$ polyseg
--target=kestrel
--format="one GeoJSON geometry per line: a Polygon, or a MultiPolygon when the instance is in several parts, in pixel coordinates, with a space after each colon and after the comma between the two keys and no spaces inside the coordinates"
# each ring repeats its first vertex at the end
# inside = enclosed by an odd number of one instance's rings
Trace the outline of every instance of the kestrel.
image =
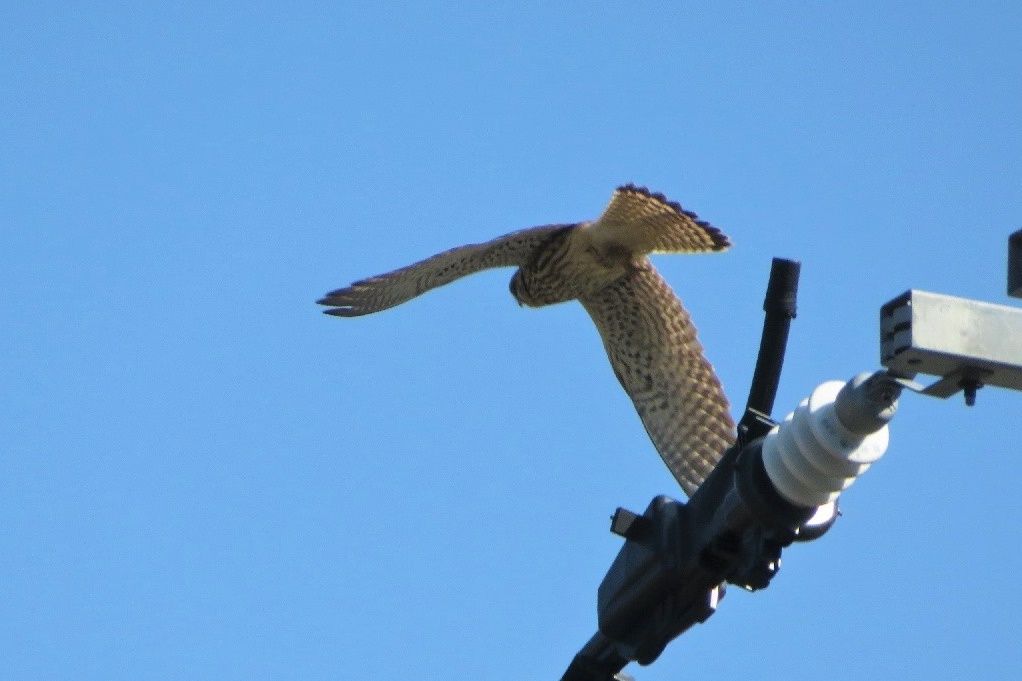
{"type": "Polygon", "coordinates": [[[489,267],[518,267],[509,285],[518,304],[536,307],[578,299],[596,324],[617,379],[631,399],[652,442],[685,492],[691,496],[734,440],[734,426],[723,389],[710,363],[706,360],[687,311],[647,257],[648,253],[689,253],[726,250],[731,244],[723,233],[659,194],[630,184],[617,188],[605,212],[595,221],[542,226],[514,232],[487,242],[457,247],[401,269],[359,281],[328,294],[317,302],[331,307],[325,314],[346,317],[365,315],[396,306],[427,291],[489,267]]]}

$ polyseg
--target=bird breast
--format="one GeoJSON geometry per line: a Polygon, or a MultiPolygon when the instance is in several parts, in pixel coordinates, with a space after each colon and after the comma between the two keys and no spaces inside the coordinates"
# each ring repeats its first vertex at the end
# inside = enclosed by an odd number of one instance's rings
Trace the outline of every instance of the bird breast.
{"type": "Polygon", "coordinates": [[[603,244],[594,244],[584,225],[579,225],[554,234],[536,249],[527,262],[517,271],[512,279],[510,288],[513,295],[520,304],[536,307],[563,302],[594,293],[617,280],[628,272],[632,264],[632,256],[625,249],[603,244]]]}

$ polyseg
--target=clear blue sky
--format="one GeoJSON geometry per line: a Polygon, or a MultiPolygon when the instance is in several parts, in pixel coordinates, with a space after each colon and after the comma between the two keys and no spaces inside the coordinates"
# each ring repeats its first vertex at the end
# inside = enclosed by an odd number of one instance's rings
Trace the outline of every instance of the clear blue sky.
{"type": "MultiPolygon", "coordinates": [[[[877,368],[879,305],[912,287],[1019,305],[1004,295],[1006,236],[1022,226],[1022,12],[1015,3],[705,3],[704,7],[633,3],[466,3],[158,4],[8,2],[0,11],[0,673],[2,679],[556,679],[595,627],[595,589],[619,546],[606,521],[618,504],[639,510],[657,493],[680,495],[610,370],[596,333],[580,305],[520,310],[506,290],[511,270],[486,272],[379,315],[346,321],[322,316],[312,301],[328,290],[451,247],[531,225],[596,217],[618,183],[635,182],[665,193],[728,233],[736,247],[726,255],[657,258],[657,264],[690,309],[737,412],[744,405],[762,318],[762,291],[773,255],[802,260],[802,291],[775,414],[781,417],[819,382],[877,368]]],[[[718,614],[674,643],[652,668],[629,668],[639,680],[762,678],[855,680],[1012,678],[1022,673],[1020,394],[984,389],[975,408],[910,395],[893,425],[889,454],[842,498],[845,515],[826,538],[790,549],[772,587],[752,595],[731,589],[718,614]]]]}

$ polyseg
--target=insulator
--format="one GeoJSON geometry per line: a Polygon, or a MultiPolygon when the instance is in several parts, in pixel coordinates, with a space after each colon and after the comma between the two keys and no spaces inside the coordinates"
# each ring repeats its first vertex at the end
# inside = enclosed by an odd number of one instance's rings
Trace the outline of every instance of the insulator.
{"type": "Polygon", "coordinates": [[[884,454],[888,445],[889,431],[886,425],[873,433],[860,435],[845,428],[835,413],[834,404],[839,392],[845,383],[841,381],[828,381],[820,386],[777,426],[768,433],[762,447],[762,459],[768,476],[779,493],[794,504],[806,507],[818,507],[832,502],[879,458],[884,454]]]}

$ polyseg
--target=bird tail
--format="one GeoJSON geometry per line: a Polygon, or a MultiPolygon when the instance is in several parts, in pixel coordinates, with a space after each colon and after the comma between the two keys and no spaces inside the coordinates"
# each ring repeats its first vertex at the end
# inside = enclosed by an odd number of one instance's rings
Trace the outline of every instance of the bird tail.
{"type": "Polygon", "coordinates": [[[634,253],[664,252],[669,253],[691,253],[721,251],[726,250],[731,244],[727,236],[692,212],[683,209],[680,204],[669,200],[662,194],[652,192],[644,187],[627,184],[617,189],[604,213],[592,226],[595,232],[601,232],[603,239],[621,244],[634,253]]]}

